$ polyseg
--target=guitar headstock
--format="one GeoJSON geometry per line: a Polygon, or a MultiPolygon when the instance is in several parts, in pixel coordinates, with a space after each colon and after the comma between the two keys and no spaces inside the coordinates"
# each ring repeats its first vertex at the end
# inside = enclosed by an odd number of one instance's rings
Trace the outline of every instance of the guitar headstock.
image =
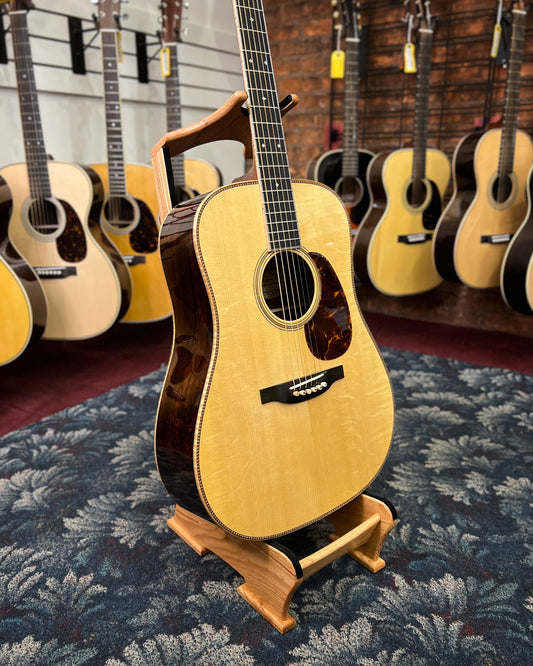
{"type": "Polygon", "coordinates": [[[161,4],[162,18],[162,37],[163,43],[171,43],[181,41],[180,37],[182,14],[182,10],[184,3],[182,0],[163,0],[161,4]]]}
{"type": "Polygon", "coordinates": [[[120,0],[98,0],[97,22],[100,29],[111,30],[118,30],[120,26],[120,0]]]}
{"type": "Polygon", "coordinates": [[[342,14],[342,20],[346,31],[346,35],[358,39],[361,28],[359,9],[360,7],[360,2],[351,0],[341,0],[340,2],[342,14]]]}
{"type": "Polygon", "coordinates": [[[36,8],[32,0],[8,0],[9,4],[9,12],[22,11],[28,11],[36,8]]]}

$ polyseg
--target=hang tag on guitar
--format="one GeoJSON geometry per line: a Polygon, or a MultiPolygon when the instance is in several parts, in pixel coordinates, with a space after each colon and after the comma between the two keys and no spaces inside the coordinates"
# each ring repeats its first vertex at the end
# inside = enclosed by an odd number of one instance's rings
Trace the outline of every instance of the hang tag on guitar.
{"type": "Polygon", "coordinates": [[[502,29],[501,25],[497,24],[494,27],[492,44],[490,54],[491,58],[497,58],[500,44],[502,29]]]}
{"type": "Polygon", "coordinates": [[[122,35],[120,31],[118,31],[117,34],[117,58],[118,62],[122,63],[124,59],[122,45],[122,35]]]}
{"type": "Polygon", "coordinates": [[[417,69],[416,67],[415,48],[413,42],[408,42],[404,44],[403,59],[403,69],[404,73],[416,73],[417,69]]]}
{"type": "Polygon", "coordinates": [[[161,73],[162,77],[166,77],[170,76],[171,72],[170,59],[170,51],[169,47],[163,47],[160,52],[160,59],[161,73]]]}
{"type": "Polygon", "coordinates": [[[340,79],[344,78],[345,62],[345,52],[341,50],[336,50],[332,52],[330,62],[330,79],[340,79]]]}

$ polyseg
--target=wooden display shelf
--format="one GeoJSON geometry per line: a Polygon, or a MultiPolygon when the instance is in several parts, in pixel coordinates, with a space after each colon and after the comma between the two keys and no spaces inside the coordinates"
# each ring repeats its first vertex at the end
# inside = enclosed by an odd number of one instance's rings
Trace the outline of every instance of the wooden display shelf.
{"type": "Polygon", "coordinates": [[[427,322],[452,325],[470,328],[502,332],[525,337],[533,337],[533,316],[525,315],[512,310],[505,305],[498,288],[490,289],[474,289],[462,284],[445,281],[433,290],[418,295],[398,297],[385,295],[373,288],[360,284],[356,289],[360,306],[363,312],[380,314],[427,322]]]}
{"type": "MultiPolygon", "coordinates": [[[[396,512],[390,503],[367,494],[362,494],[327,517],[326,522],[334,526],[334,532],[329,536],[330,543],[317,551],[303,557],[283,543],[283,538],[266,542],[239,538],[227,532],[217,525],[176,506],[174,515],[167,524],[190,546],[201,556],[213,552],[243,576],[245,582],[236,591],[282,634],[293,628],[297,622],[288,613],[290,601],[302,582],[327,565],[347,553],[374,574],[386,565],[380,554],[383,542],[396,523],[396,512]]],[[[293,541],[298,538],[298,532],[289,535],[293,541]]]]}

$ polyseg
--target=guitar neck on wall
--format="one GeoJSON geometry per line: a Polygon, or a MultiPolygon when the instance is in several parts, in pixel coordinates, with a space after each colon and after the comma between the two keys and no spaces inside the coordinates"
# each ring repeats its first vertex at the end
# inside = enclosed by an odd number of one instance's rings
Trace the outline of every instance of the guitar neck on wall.
{"type": "Polygon", "coordinates": [[[308,177],[331,186],[340,195],[347,208],[353,228],[357,228],[364,217],[370,205],[370,193],[367,183],[367,172],[369,164],[374,154],[369,151],[359,148],[359,98],[361,47],[361,33],[360,18],[357,9],[358,4],[349,0],[342,0],[333,3],[336,14],[340,10],[340,18],[346,34],[345,45],[345,75],[343,141],[343,148],[328,151],[308,164],[307,173],[308,177]]]}
{"type": "Polygon", "coordinates": [[[9,227],[9,237],[15,248],[33,268],[40,280],[46,297],[47,313],[43,338],[72,340],[92,337],[108,329],[118,318],[122,302],[122,293],[112,257],[93,234],[101,202],[98,178],[89,169],[73,164],[49,160],[45,148],[32,60],[27,18],[28,9],[34,6],[25,0],[11,0],[10,11],[12,38],[26,162],[7,166],[0,170],[12,193],[13,207],[9,227]]]}
{"type": "MultiPolygon", "coordinates": [[[[182,112],[179,70],[178,49],[181,38],[181,27],[184,1],[180,0],[166,0],[161,4],[162,14],[162,38],[161,67],[165,82],[167,132],[171,132],[182,127],[182,112]]],[[[206,161],[196,158],[185,158],[182,153],[171,157],[171,164],[174,177],[175,200],[179,202],[190,198],[201,192],[203,193],[215,189],[222,184],[220,171],[213,165],[206,161]]]]}
{"type": "Polygon", "coordinates": [[[349,230],[346,211],[336,195],[323,184],[291,179],[263,9],[261,0],[237,0],[234,5],[258,182],[242,181],[221,187],[200,201],[177,205],[168,215],[161,230],[161,252],[174,307],[174,346],[160,401],[156,426],[156,458],[162,481],[179,505],[210,519],[234,534],[251,539],[263,539],[297,529],[338,508],[360,492],[376,476],[388,451],[392,429],[392,394],[385,368],[359,312],[353,288],[349,230]]]}
{"type": "Polygon", "coordinates": [[[157,198],[152,168],[146,164],[125,164],[118,64],[118,39],[120,11],[120,0],[101,0],[98,4],[98,19],[101,37],[102,65],[106,130],[107,163],[91,165],[103,181],[106,190],[100,218],[101,227],[108,238],[118,249],[129,270],[132,287],[131,302],[121,321],[128,323],[155,321],[170,316],[171,306],[164,280],[158,249],[158,237],[159,231],[157,198]]]}

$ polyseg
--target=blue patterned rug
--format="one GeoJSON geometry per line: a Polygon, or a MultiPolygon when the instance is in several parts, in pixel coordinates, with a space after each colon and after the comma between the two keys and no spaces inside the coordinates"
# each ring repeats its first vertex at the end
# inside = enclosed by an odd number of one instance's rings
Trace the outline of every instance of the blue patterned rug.
{"type": "Polygon", "coordinates": [[[383,547],[386,568],[374,575],[346,556],[320,571],[299,588],[290,607],[298,626],[282,637],[235,592],[241,577],[211,554],[201,558],[166,527],[173,508],[155,469],[152,434],[163,369],[0,439],[0,666],[71,665],[262,664],[398,666],[447,665],[524,665],[532,662],[533,589],[532,582],[533,544],[531,538],[532,500],[533,376],[399,351],[384,350],[396,396],[396,429],[391,453],[371,491],[393,501],[400,520],[383,547]]]}

